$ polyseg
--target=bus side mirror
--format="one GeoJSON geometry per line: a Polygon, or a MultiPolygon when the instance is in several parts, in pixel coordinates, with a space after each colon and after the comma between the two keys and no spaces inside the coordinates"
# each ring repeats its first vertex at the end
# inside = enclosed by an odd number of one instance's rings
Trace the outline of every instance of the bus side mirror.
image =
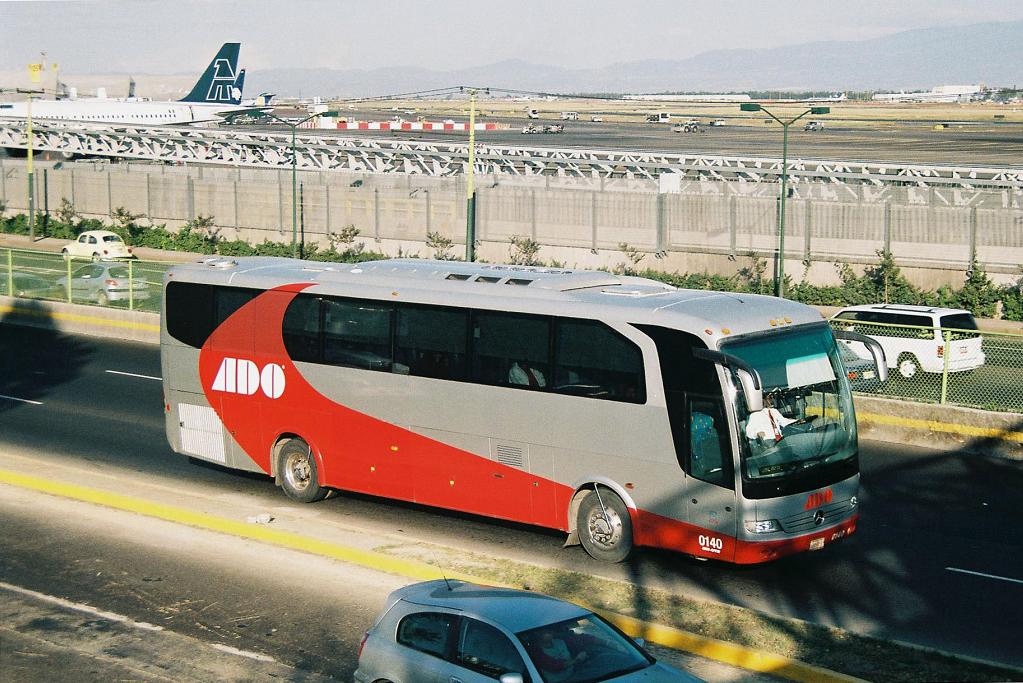
{"type": "Polygon", "coordinates": [[[751,373],[743,368],[735,368],[735,372],[742,387],[748,412],[753,413],[763,409],[763,394],[762,389],[751,373]]]}

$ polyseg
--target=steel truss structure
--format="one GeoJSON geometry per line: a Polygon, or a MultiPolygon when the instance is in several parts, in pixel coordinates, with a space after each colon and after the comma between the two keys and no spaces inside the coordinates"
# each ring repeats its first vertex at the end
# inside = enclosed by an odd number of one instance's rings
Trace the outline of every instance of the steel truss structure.
{"type": "MultiPolygon", "coordinates": [[[[134,126],[53,122],[33,123],[33,149],[75,156],[113,157],[171,163],[206,164],[288,170],[292,164],[292,133],[221,128],[211,129],[134,126]]],[[[685,182],[708,180],[753,183],[775,183],[781,178],[781,159],[690,155],[651,152],[503,146],[476,143],[475,168],[476,174],[508,174],[521,177],[550,176],[584,179],[631,179],[656,181],[665,174],[679,174],[685,182]]],[[[295,164],[299,170],[416,174],[442,177],[464,175],[468,170],[468,143],[343,136],[302,130],[296,139],[295,164]]],[[[980,168],[806,159],[790,159],[788,166],[789,182],[838,186],[919,187],[1023,193],[1023,167],[980,168]]],[[[28,139],[24,121],[0,121],[0,148],[28,149],[28,139]]]]}

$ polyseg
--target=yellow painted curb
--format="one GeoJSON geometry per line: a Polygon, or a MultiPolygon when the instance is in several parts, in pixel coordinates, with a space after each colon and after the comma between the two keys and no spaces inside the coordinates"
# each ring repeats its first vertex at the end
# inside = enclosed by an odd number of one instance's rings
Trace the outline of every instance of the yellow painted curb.
{"type": "Polygon", "coordinates": [[[649,623],[627,616],[591,608],[630,636],[641,638],[656,644],[692,653],[707,658],[749,670],[772,675],[802,683],[863,683],[861,679],[817,667],[782,656],[766,652],[754,650],[735,644],[686,632],[672,627],[649,623]]]}
{"type": "MultiPolygon", "coordinates": [[[[0,469],[0,483],[47,494],[102,506],[313,554],[368,568],[418,580],[430,580],[444,578],[494,585],[494,582],[458,572],[445,572],[435,566],[390,556],[377,552],[361,550],[247,523],[62,482],[53,481],[0,469]]],[[[789,658],[694,634],[607,611],[593,609],[631,636],[643,638],[650,642],[756,672],[765,673],[801,683],[863,683],[859,679],[803,663],[789,658]]]]}
{"type": "Polygon", "coordinates": [[[160,332],[160,326],[136,321],[114,320],[93,316],[68,313],[63,313],[46,310],[30,309],[7,305],[0,305],[0,313],[6,314],[13,313],[32,317],[47,318],[70,322],[81,322],[95,325],[134,329],[155,332],[160,332]]]}
{"type": "Polygon", "coordinates": [[[898,417],[890,415],[857,412],[857,418],[866,422],[937,432],[960,434],[968,436],[995,439],[1014,442],[1023,443],[1023,432],[994,428],[973,426],[940,422],[940,421],[898,417]]]}

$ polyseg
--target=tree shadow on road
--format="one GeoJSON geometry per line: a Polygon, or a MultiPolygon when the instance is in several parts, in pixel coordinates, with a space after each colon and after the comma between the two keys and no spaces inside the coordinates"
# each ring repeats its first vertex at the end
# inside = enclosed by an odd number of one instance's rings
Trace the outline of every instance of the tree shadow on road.
{"type": "Polygon", "coordinates": [[[4,299],[10,303],[10,308],[0,316],[0,396],[0,414],[33,405],[31,402],[43,403],[56,387],[78,378],[84,366],[94,354],[93,346],[79,337],[64,334],[54,324],[51,305],[43,301],[20,299],[4,299]]]}

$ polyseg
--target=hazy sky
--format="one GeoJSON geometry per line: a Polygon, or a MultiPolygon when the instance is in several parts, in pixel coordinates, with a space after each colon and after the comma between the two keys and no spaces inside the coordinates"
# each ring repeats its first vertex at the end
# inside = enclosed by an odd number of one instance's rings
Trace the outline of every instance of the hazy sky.
{"type": "Polygon", "coordinates": [[[1016,0],[629,0],[453,0],[425,2],[406,0],[213,0],[0,2],[0,70],[11,71],[39,58],[40,49],[66,73],[195,73],[203,68],[223,41],[242,42],[241,65],[250,70],[285,67],[375,68],[413,65],[440,70],[483,65],[512,58],[572,68],[591,67],[644,59],[682,59],[714,48],[769,47],[825,40],[864,40],[911,29],[1023,19],[1023,2],[1016,0]]]}

